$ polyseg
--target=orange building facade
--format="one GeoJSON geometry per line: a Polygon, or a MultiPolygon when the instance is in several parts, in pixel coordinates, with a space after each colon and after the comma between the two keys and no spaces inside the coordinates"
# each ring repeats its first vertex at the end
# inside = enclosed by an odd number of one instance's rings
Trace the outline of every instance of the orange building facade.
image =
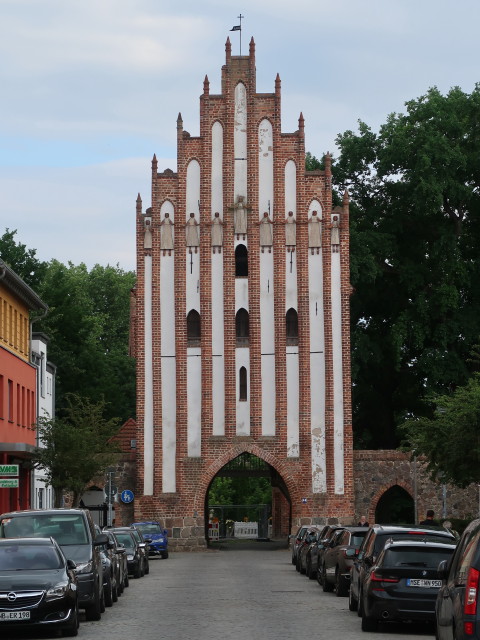
{"type": "Polygon", "coordinates": [[[36,387],[36,367],[30,362],[31,333],[31,310],[46,313],[48,307],[22,279],[0,259],[0,481],[3,477],[1,471],[7,465],[18,465],[18,475],[8,479],[15,480],[18,476],[18,487],[0,487],[0,513],[5,511],[28,508],[31,504],[31,457],[36,445],[37,394],[36,387]]]}

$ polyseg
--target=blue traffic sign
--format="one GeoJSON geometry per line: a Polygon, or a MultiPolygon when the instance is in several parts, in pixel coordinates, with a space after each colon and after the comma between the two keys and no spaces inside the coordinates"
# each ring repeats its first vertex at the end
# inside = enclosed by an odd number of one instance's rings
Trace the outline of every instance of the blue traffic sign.
{"type": "Polygon", "coordinates": [[[131,503],[134,499],[134,493],[130,490],[125,490],[121,492],[121,501],[126,504],[131,503]]]}

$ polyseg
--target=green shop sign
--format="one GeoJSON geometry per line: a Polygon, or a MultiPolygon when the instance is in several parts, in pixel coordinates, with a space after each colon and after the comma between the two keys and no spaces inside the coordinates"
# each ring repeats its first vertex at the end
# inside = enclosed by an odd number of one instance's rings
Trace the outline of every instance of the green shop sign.
{"type": "Polygon", "coordinates": [[[12,478],[10,479],[0,479],[0,488],[18,488],[19,486],[19,482],[18,478],[12,478]]]}
{"type": "Polygon", "coordinates": [[[0,476],[18,476],[19,474],[19,465],[17,464],[11,464],[9,465],[0,465],[0,476]]]}

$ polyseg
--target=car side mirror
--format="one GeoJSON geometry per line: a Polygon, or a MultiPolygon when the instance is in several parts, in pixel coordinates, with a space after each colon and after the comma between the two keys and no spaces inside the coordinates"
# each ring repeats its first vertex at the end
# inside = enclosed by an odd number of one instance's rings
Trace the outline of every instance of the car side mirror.
{"type": "Polygon", "coordinates": [[[449,571],[448,564],[448,560],[445,559],[441,561],[440,562],[437,570],[439,579],[444,580],[448,578],[449,571]]]}
{"type": "Polygon", "coordinates": [[[66,565],[68,570],[75,570],[77,566],[75,562],[73,560],[69,559],[67,559],[67,561],[66,565]]]}
{"type": "Polygon", "coordinates": [[[163,531],[163,535],[166,537],[168,534],[167,530],[165,528],[163,531]]]}
{"type": "Polygon", "coordinates": [[[107,535],[103,533],[100,533],[95,537],[94,544],[96,546],[108,545],[109,541],[109,539],[107,535]]]}
{"type": "Polygon", "coordinates": [[[115,545],[113,542],[109,541],[107,544],[107,548],[110,549],[114,549],[115,545]]]}

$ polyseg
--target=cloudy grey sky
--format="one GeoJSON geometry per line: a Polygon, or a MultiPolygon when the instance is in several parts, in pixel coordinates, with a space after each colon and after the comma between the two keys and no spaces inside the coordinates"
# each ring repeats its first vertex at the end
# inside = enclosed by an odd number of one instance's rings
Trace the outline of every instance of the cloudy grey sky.
{"type": "Polygon", "coordinates": [[[334,152],[337,133],[356,128],[359,118],[377,130],[389,113],[403,111],[405,101],[419,97],[435,84],[443,93],[456,84],[469,93],[480,78],[479,0],[405,0],[244,0],[240,3],[215,0],[0,0],[0,79],[2,96],[0,104],[0,229],[18,229],[17,240],[36,250],[39,259],[120,265],[123,269],[133,269],[135,200],[140,191],[145,208],[150,205],[150,160],[156,152],[160,170],[176,167],[176,117],[181,111],[186,131],[199,135],[199,99],[205,74],[209,76],[211,93],[219,93],[226,37],[230,35],[233,55],[239,54],[239,33],[230,31],[243,13],[242,54],[246,54],[251,35],[256,41],[257,91],[273,92],[277,71],[282,79],[282,130],[296,131],[300,110],[306,118],[306,148],[319,157],[327,150],[334,152]]]}

